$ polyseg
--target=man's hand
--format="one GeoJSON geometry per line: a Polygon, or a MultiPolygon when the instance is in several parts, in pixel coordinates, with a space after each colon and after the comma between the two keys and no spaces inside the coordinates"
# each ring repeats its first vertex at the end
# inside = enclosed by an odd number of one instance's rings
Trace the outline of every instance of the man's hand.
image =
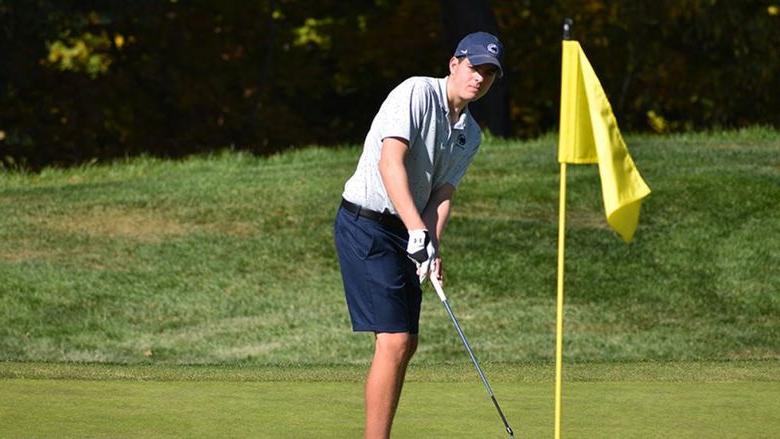
{"type": "Polygon", "coordinates": [[[441,257],[437,253],[431,267],[429,277],[436,277],[443,285],[443,278],[444,274],[441,257]]]}
{"type": "Polygon", "coordinates": [[[416,229],[414,230],[409,230],[409,238],[407,246],[407,256],[417,265],[417,272],[421,284],[430,273],[432,264],[436,256],[436,250],[430,238],[428,230],[422,229],[416,229]]]}

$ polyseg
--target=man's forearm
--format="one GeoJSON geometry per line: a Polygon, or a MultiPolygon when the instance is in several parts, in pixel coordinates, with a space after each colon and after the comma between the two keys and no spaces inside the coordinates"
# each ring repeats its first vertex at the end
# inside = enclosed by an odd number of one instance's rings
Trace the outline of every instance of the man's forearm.
{"type": "Polygon", "coordinates": [[[423,213],[423,220],[429,230],[433,232],[433,237],[436,247],[442,236],[450,214],[452,199],[455,189],[451,184],[445,184],[434,191],[423,213]]]}

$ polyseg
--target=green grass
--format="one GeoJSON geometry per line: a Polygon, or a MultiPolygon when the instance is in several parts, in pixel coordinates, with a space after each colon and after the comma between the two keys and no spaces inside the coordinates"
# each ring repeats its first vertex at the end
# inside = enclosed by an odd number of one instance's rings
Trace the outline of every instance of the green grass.
{"type": "MultiPolygon", "coordinates": [[[[362,421],[362,368],[352,365],[326,366],[193,366],[0,363],[0,418],[12,421],[0,423],[0,437],[218,437],[331,438],[360,437],[362,421]]],[[[568,437],[609,438],[677,437],[688,438],[776,437],[780,432],[779,365],[776,361],[606,364],[571,365],[565,369],[563,433],[568,437]]],[[[412,364],[394,429],[394,438],[503,438],[501,422],[470,365],[412,364]]],[[[488,364],[484,365],[499,400],[519,437],[548,437],[553,434],[552,365],[535,364],[488,364]]]]}
{"type": "MultiPolygon", "coordinates": [[[[343,183],[353,169],[360,150],[349,147],[332,150],[312,147],[263,159],[233,152],[173,161],[145,158],[72,169],[45,169],[41,174],[5,173],[0,179],[0,437],[218,437],[327,438],[359,437],[362,424],[362,382],[371,351],[371,335],[350,333],[332,241],[331,225],[343,183]]],[[[605,226],[595,166],[569,167],[564,394],[565,437],[767,438],[780,436],[780,207],[780,132],[758,128],[744,131],[668,136],[627,136],[632,155],[654,192],[644,204],[636,240],[627,246],[605,226]]],[[[486,371],[501,404],[520,437],[552,436],[558,168],[554,156],[554,136],[527,142],[487,141],[456,196],[455,209],[444,243],[448,296],[486,371]]],[[[424,298],[420,348],[411,366],[394,429],[394,438],[503,437],[501,424],[434,293],[429,290],[424,298]]]]}
{"type": "MultiPolygon", "coordinates": [[[[144,158],[72,169],[47,169],[39,174],[5,173],[0,178],[0,360],[145,364],[366,364],[371,352],[371,336],[351,334],[332,242],[332,222],[344,181],[353,171],[360,150],[352,147],[337,149],[309,148],[262,159],[233,152],[173,161],[144,158]]],[[[627,246],[605,226],[595,166],[569,167],[565,349],[567,362],[763,359],[780,359],[780,207],[780,137],[777,131],[757,128],[745,131],[668,136],[627,136],[630,151],[653,192],[644,204],[635,241],[627,246]]],[[[558,184],[553,135],[529,142],[487,141],[456,195],[454,212],[443,246],[450,301],[481,360],[488,362],[549,362],[553,358],[558,184]]],[[[464,354],[445,313],[430,289],[424,299],[418,360],[433,363],[462,360],[464,354]]]]}

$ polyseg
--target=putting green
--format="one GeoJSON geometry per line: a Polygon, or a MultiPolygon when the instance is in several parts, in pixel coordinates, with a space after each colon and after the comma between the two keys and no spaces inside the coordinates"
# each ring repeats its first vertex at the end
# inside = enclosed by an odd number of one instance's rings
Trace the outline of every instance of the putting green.
{"type": "MultiPolygon", "coordinates": [[[[0,427],[1,437],[251,437],[286,438],[343,438],[360,436],[361,416],[361,383],[295,382],[165,382],[6,380],[0,383],[3,396],[0,408],[4,421],[0,427]]],[[[693,438],[776,437],[780,434],[780,383],[575,383],[570,385],[564,408],[564,431],[567,436],[592,438],[663,437],[693,438]]],[[[461,383],[414,383],[407,384],[394,431],[396,438],[443,438],[504,437],[500,420],[481,386],[461,383]]],[[[552,433],[551,385],[512,385],[500,384],[495,386],[501,403],[516,431],[523,437],[550,437],[552,433]]]]}
{"type": "MultiPolygon", "coordinates": [[[[299,380],[287,375],[274,382],[267,369],[257,382],[228,370],[209,370],[207,378],[193,376],[191,369],[176,380],[177,368],[171,365],[165,372],[173,374],[162,380],[137,375],[137,369],[129,369],[124,378],[92,372],[93,379],[54,379],[28,373],[32,378],[19,377],[11,372],[21,368],[7,365],[0,367],[0,437],[164,437],[360,438],[362,418],[362,385],[351,373],[327,379],[324,375],[309,374],[299,380]]],[[[622,365],[613,368],[623,373],[603,374],[603,366],[595,366],[591,378],[613,377],[608,380],[575,380],[565,385],[564,437],[633,438],[662,437],[689,438],[780,437],[780,383],[766,374],[777,370],[775,363],[764,364],[758,373],[746,373],[744,367],[731,374],[714,376],[712,372],[729,366],[703,367],[700,380],[685,374],[671,380],[669,365],[659,365],[655,375],[650,373],[637,380],[633,371],[649,371],[652,365],[622,365]]],[[[451,368],[439,375],[432,366],[410,374],[394,426],[394,438],[500,438],[506,436],[495,410],[473,371],[466,368],[451,368]]],[[[492,366],[494,391],[519,437],[552,437],[553,405],[553,382],[539,382],[536,374],[531,382],[511,378],[511,373],[527,369],[498,370],[492,366]]],[[[584,375],[589,367],[579,364],[574,371],[584,375]]]]}

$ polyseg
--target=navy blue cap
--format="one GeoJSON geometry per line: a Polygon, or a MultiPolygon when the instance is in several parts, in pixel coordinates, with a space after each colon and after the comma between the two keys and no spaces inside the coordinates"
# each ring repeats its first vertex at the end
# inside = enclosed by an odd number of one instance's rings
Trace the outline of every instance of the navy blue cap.
{"type": "Polygon", "coordinates": [[[496,36],[486,32],[475,32],[464,37],[459,43],[453,56],[460,58],[465,56],[472,65],[490,64],[495,65],[498,69],[498,77],[503,76],[503,72],[501,62],[504,52],[503,46],[496,36]]]}

